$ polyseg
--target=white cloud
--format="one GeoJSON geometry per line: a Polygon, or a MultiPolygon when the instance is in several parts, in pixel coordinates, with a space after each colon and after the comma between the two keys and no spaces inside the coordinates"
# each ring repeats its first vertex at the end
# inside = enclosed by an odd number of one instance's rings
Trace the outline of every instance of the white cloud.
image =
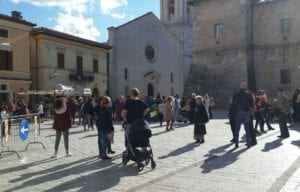
{"type": "Polygon", "coordinates": [[[128,0],[100,0],[100,9],[103,14],[107,14],[111,13],[113,9],[123,6],[126,6],[128,4],[128,0]]]}
{"type": "Polygon", "coordinates": [[[119,14],[117,13],[112,13],[110,14],[113,18],[118,19],[122,19],[126,17],[126,14],[124,13],[119,14]]]}
{"type": "Polygon", "coordinates": [[[57,25],[55,26],[55,30],[63,32],[91,40],[95,40],[100,36],[100,32],[98,30],[94,25],[94,20],[90,18],[85,19],[80,13],[77,17],[68,13],[64,14],[60,13],[57,20],[57,25]]]}
{"type": "Polygon", "coordinates": [[[58,13],[58,18],[49,18],[48,22],[56,21],[56,26],[53,28],[56,30],[67,33],[84,38],[92,40],[96,40],[100,35],[99,30],[95,27],[93,18],[84,18],[84,15],[95,11],[95,5],[100,5],[100,9],[101,13],[105,15],[109,15],[115,19],[122,19],[126,17],[126,14],[124,13],[115,12],[114,10],[123,6],[128,5],[128,0],[10,0],[11,2],[16,3],[29,3],[33,5],[41,7],[56,8],[60,8],[63,13],[58,13]]]}
{"type": "Polygon", "coordinates": [[[117,13],[113,12],[113,10],[120,7],[125,6],[128,4],[128,0],[100,0],[100,10],[102,14],[109,15],[116,19],[122,19],[126,17],[126,14],[124,13],[117,13]]]}
{"type": "Polygon", "coordinates": [[[46,7],[59,7],[69,13],[76,12],[81,13],[85,13],[94,1],[95,0],[78,0],[74,1],[70,0],[10,0],[14,3],[30,3],[37,6],[46,7]]]}

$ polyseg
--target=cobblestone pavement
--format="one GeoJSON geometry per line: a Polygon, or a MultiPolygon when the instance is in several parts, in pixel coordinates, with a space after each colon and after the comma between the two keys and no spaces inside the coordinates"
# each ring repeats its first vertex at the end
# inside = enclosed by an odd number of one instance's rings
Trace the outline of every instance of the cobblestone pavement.
{"type": "MultiPolygon", "coordinates": [[[[167,132],[156,123],[151,123],[153,134],[151,141],[155,160],[158,166],[153,171],[149,165],[145,167],[143,171],[138,172],[136,164],[129,162],[127,166],[123,168],[121,154],[124,149],[124,135],[120,125],[116,125],[115,143],[112,147],[116,152],[112,160],[104,161],[98,159],[97,136],[97,130],[83,131],[83,126],[75,126],[70,131],[70,150],[74,156],[64,157],[63,139],[61,143],[58,158],[50,158],[53,152],[55,133],[51,128],[51,121],[45,121],[42,125],[41,135],[37,140],[42,141],[46,148],[44,150],[40,144],[31,145],[25,150],[26,143],[19,143],[10,147],[10,150],[15,149],[20,154],[21,160],[13,153],[4,153],[0,158],[0,191],[27,191],[31,192],[38,191],[56,192],[67,191],[95,192],[100,191],[181,191],[230,192],[235,191],[248,192],[300,192],[300,186],[300,124],[290,126],[290,138],[282,140],[278,139],[279,129],[277,124],[273,124],[275,130],[259,136],[257,145],[248,150],[244,144],[243,137],[239,148],[234,150],[234,146],[229,141],[231,137],[230,128],[224,111],[215,111],[215,118],[207,124],[207,133],[205,143],[200,145],[194,144],[193,135],[193,125],[176,124],[175,131],[167,132]]],[[[243,128],[240,136],[244,134],[243,128]]]]}

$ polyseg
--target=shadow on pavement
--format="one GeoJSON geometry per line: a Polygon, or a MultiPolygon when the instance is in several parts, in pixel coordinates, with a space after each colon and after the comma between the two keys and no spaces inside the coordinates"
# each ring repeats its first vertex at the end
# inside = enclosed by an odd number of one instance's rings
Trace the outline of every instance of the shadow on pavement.
{"type": "Polygon", "coordinates": [[[94,137],[98,137],[98,134],[94,134],[92,135],[87,135],[83,137],[77,139],[84,139],[94,137]]]}
{"type": "MultiPolygon", "coordinates": [[[[82,130],[78,131],[72,131],[72,129],[71,127],[69,134],[69,135],[80,134],[85,132],[89,132],[87,131],[82,130]]],[[[51,135],[44,136],[47,137],[54,137],[57,135],[55,134],[51,135]]],[[[53,129],[54,134],[55,132],[55,130],[53,129]]],[[[95,130],[91,130],[90,132],[94,131],[95,130]]]]}
{"type": "Polygon", "coordinates": [[[222,153],[226,152],[226,149],[233,145],[233,143],[229,143],[229,144],[224,145],[214,149],[211,149],[208,153],[210,154],[206,154],[205,157],[213,155],[218,153],[222,153]]]}
{"type": "Polygon", "coordinates": [[[296,123],[290,124],[289,123],[288,128],[292,130],[300,132],[300,124],[298,122],[294,122],[296,123]]]}
{"type": "Polygon", "coordinates": [[[13,183],[19,182],[24,180],[24,182],[20,185],[4,191],[6,192],[10,192],[23,189],[22,190],[26,191],[26,187],[38,185],[48,182],[55,182],[58,184],[50,189],[44,191],[52,192],[62,191],[73,190],[85,192],[88,191],[100,191],[111,188],[119,183],[121,177],[129,176],[133,176],[138,174],[138,170],[127,167],[122,167],[122,164],[115,164],[111,161],[99,161],[99,159],[94,157],[89,157],[80,160],[69,163],[63,163],[54,167],[30,173],[22,174],[17,178],[9,181],[13,183]],[[72,180],[64,182],[64,178],[71,175],[77,175],[78,177],[72,180]]]}
{"type": "Polygon", "coordinates": [[[34,162],[19,166],[13,167],[8,168],[0,170],[0,175],[9,173],[14,172],[16,172],[29,168],[39,165],[45,164],[50,162],[53,161],[60,159],[60,158],[55,159],[51,159],[47,158],[48,159],[45,159],[34,162]]]}
{"type": "Polygon", "coordinates": [[[292,141],[291,144],[298,146],[300,149],[300,140],[296,141],[292,141]]]}
{"type": "MultiPolygon", "coordinates": [[[[161,132],[153,133],[152,136],[156,136],[170,132],[173,132],[171,131],[166,131],[166,130],[165,126],[161,127],[158,127],[162,129],[162,131],[161,132]]],[[[176,132],[176,129],[183,128],[187,127],[189,124],[183,124],[179,125],[177,124],[173,126],[173,127],[176,132]]]]}
{"type": "Polygon", "coordinates": [[[165,159],[169,157],[176,156],[180,155],[189,151],[195,150],[193,149],[196,147],[201,145],[198,145],[194,143],[189,143],[191,144],[188,144],[184,146],[172,151],[168,154],[157,158],[160,159],[165,159]]]}
{"type": "Polygon", "coordinates": [[[214,153],[218,153],[225,152],[225,149],[231,146],[233,144],[229,144],[210,150],[209,154],[205,155],[206,158],[201,166],[202,170],[202,173],[208,173],[215,169],[221,169],[233,163],[238,160],[239,155],[246,151],[248,149],[244,148],[242,149],[237,151],[238,148],[234,148],[219,156],[214,153]]]}
{"type": "Polygon", "coordinates": [[[267,152],[279,147],[282,145],[282,139],[277,139],[273,141],[268,143],[265,143],[264,149],[262,149],[263,152],[267,152]]]}

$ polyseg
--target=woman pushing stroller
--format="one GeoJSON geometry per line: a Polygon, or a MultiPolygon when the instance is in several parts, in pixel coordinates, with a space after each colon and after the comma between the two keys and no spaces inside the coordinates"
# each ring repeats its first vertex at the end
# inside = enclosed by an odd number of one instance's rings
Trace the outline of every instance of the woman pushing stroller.
{"type": "Polygon", "coordinates": [[[129,98],[126,102],[123,109],[121,114],[124,121],[125,137],[125,142],[126,150],[123,154],[123,165],[127,165],[126,164],[128,160],[132,160],[137,162],[140,171],[151,159],[151,163],[155,166],[155,162],[153,160],[152,150],[149,141],[149,137],[151,137],[151,131],[149,128],[148,123],[143,118],[149,113],[150,109],[147,104],[138,98],[139,90],[136,88],[132,88],[129,92],[129,98]],[[143,148],[140,150],[136,149],[139,147],[143,148]],[[143,160],[147,163],[142,164],[143,160]]]}
{"type": "Polygon", "coordinates": [[[129,100],[128,98],[121,113],[123,120],[126,124],[124,128],[127,134],[130,132],[130,127],[133,122],[139,119],[144,119],[145,116],[149,113],[150,109],[147,104],[138,98],[139,90],[136,88],[132,88],[129,92],[129,100]]]}

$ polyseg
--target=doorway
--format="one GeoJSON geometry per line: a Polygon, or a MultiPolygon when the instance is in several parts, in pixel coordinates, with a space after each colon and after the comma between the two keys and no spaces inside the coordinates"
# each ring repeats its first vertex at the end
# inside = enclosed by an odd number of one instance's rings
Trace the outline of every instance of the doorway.
{"type": "Polygon", "coordinates": [[[148,94],[148,96],[154,96],[154,89],[152,84],[150,82],[147,86],[148,94]]]}

